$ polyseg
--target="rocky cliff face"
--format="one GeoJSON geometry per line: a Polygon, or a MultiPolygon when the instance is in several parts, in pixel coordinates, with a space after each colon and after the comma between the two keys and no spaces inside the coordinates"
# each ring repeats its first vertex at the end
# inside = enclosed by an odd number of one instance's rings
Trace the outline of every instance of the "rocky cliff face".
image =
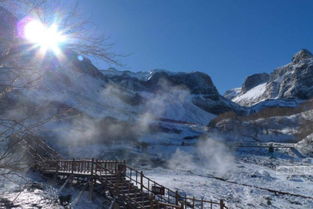
{"type": "Polygon", "coordinates": [[[155,70],[148,72],[141,72],[135,73],[127,71],[118,71],[114,69],[110,69],[108,70],[102,70],[102,73],[106,76],[107,80],[112,82],[127,89],[140,93],[145,92],[156,94],[162,91],[171,91],[171,88],[186,91],[191,96],[193,104],[208,112],[215,114],[219,114],[227,111],[240,109],[239,106],[224,98],[219,94],[211,79],[209,75],[200,72],[182,73],[183,72],[175,73],[171,72],[162,70],[155,70]]]}
{"type": "Polygon", "coordinates": [[[254,74],[250,76],[247,77],[243,84],[241,90],[242,88],[242,93],[244,93],[257,86],[263,83],[266,83],[269,79],[269,74],[265,73],[260,73],[258,74],[254,74]]]}
{"type": "Polygon", "coordinates": [[[247,106],[251,106],[269,99],[295,99],[304,100],[312,98],[313,94],[313,57],[311,53],[307,50],[303,49],[297,53],[292,57],[292,62],[284,66],[278,68],[269,74],[256,74],[248,77],[243,85],[241,89],[235,96],[231,97],[227,96],[233,101],[241,105],[247,106]]]}
{"type": "Polygon", "coordinates": [[[310,150],[312,146],[312,132],[311,128],[313,119],[312,114],[313,80],[313,55],[307,50],[303,49],[296,53],[292,58],[290,63],[276,69],[271,74],[255,74],[247,78],[241,88],[239,88],[227,91],[225,96],[233,101],[245,106],[247,111],[245,116],[240,116],[233,113],[216,118],[216,123],[210,123],[214,130],[227,135],[234,140],[249,140],[262,142],[266,141],[294,142],[299,142],[299,146],[305,147],[304,144],[307,144],[310,150]]]}
{"type": "Polygon", "coordinates": [[[268,89],[272,90],[272,92],[268,92],[267,95],[274,95],[280,98],[310,99],[313,95],[313,57],[311,53],[307,50],[302,50],[293,56],[291,63],[274,71],[271,75],[270,81],[272,85],[268,89]]]}

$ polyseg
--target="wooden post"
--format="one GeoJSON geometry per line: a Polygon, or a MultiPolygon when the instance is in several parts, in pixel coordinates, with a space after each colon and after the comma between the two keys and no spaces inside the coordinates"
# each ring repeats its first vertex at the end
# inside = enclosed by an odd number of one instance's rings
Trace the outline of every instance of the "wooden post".
{"type": "Polygon", "coordinates": [[[193,197],[193,209],[195,208],[195,197],[193,197]]]}
{"type": "Polygon", "coordinates": [[[148,193],[150,193],[150,179],[148,179],[148,184],[147,189],[148,187],[148,193]]]}
{"type": "Polygon", "coordinates": [[[175,200],[177,202],[175,202],[177,206],[179,203],[178,199],[179,201],[179,195],[177,190],[175,193],[175,200]]]}
{"type": "Polygon", "coordinates": [[[220,203],[220,209],[224,209],[224,207],[225,205],[223,200],[221,198],[220,203]]]}
{"type": "Polygon", "coordinates": [[[140,186],[142,192],[143,190],[143,171],[141,171],[140,174],[140,186]]]}
{"type": "MultiPolygon", "coordinates": [[[[126,165],[126,160],[123,160],[123,175],[126,176],[127,172],[126,174],[127,170],[126,165]]],[[[130,177],[131,179],[131,176],[130,177]]]]}
{"type": "Polygon", "coordinates": [[[89,184],[90,184],[89,187],[90,192],[89,190],[89,196],[90,200],[93,200],[93,192],[94,182],[93,173],[94,175],[93,171],[94,163],[94,158],[92,158],[91,163],[91,167],[90,165],[91,171],[90,170],[91,174],[89,184]]]}
{"type": "Polygon", "coordinates": [[[153,202],[151,194],[149,197],[150,201],[150,209],[151,209],[155,208],[153,206],[153,202]]]}
{"type": "Polygon", "coordinates": [[[94,158],[92,158],[91,163],[91,167],[90,165],[91,169],[90,167],[91,171],[91,177],[93,177],[93,172],[94,168],[93,170],[94,166],[94,158]]]}
{"type": "Polygon", "coordinates": [[[57,178],[59,167],[59,162],[57,159],[56,164],[56,170],[54,178],[55,178],[55,182],[57,179],[57,178]]]}
{"type": "Polygon", "coordinates": [[[204,199],[202,196],[201,201],[201,209],[203,209],[204,205],[203,199],[204,199]]]}
{"type": "Polygon", "coordinates": [[[75,159],[73,157],[72,162],[72,169],[71,173],[73,176],[74,171],[74,167],[75,159]]]}
{"type": "Polygon", "coordinates": [[[120,177],[125,177],[126,173],[126,165],[122,163],[118,163],[120,164],[117,164],[117,168],[118,174],[120,177]]]}

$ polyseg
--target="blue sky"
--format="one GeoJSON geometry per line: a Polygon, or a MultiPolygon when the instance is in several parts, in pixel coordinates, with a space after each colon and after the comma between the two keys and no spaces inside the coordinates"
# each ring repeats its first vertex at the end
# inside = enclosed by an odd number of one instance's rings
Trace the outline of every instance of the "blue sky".
{"type": "MultiPolygon", "coordinates": [[[[113,51],[120,54],[130,54],[129,56],[118,58],[126,66],[119,69],[135,71],[157,69],[166,69],[172,71],[201,71],[210,75],[218,89],[222,94],[225,90],[242,85],[241,84],[247,75],[260,72],[271,72],[274,68],[288,63],[294,53],[303,48],[313,50],[313,0],[307,0],[87,0],[79,0],[82,12],[96,25],[97,29],[110,37],[110,42],[114,43],[113,51]]],[[[98,67],[104,68],[109,67],[104,64],[98,63],[98,67]]]]}

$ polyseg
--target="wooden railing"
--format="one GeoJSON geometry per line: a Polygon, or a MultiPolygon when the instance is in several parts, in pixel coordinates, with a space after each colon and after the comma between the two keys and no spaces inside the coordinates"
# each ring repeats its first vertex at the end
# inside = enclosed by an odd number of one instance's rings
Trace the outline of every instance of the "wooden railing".
{"type": "Polygon", "coordinates": [[[182,209],[186,209],[190,208],[193,209],[198,208],[205,209],[203,208],[218,209],[228,209],[223,200],[217,202],[201,199],[197,199],[194,197],[190,197],[181,195],[178,191],[174,191],[145,176],[142,171],[139,171],[125,164],[124,172],[126,178],[132,182],[137,186],[143,191],[155,197],[155,199],[159,201],[161,205],[163,205],[172,208],[182,209]]]}
{"type": "Polygon", "coordinates": [[[108,161],[88,159],[80,159],[78,160],[74,159],[72,160],[49,160],[38,163],[38,167],[39,166],[41,171],[48,171],[63,172],[74,173],[74,172],[83,174],[94,173],[95,173],[95,164],[99,165],[99,169],[98,171],[104,170],[113,172],[115,174],[117,173],[119,166],[119,165],[125,163],[122,161],[112,161],[108,160],[108,161]]]}
{"type": "MultiPolygon", "coordinates": [[[[118,188],[119,183],[122,183],[123,177],[121,167],[122,166],[119,166],[124,164],[119,164],[115,167],[114,165],[114,169],[110,169],[110,165],[103,162],[96,161],[95,166],[95,172],[98,179],[106,185],[111,188],[111,192],[116,196],[120,196],[120,198],[121,198],[129,204],[130,204],[135,208],[139,208],[144,209],[144,206],[137,201],[136,201],[132,199],[120,190],[119,186],[118,188]],[[112,175],[112,176],[116,175],[121,178],[117,178],[116,180],[120,180],[120,182],[116,182],[114,183],[108,178],[104,178],[101,176],[106,176],[108,175],[112,175]]],[[[129,192],[130,194],[131,190],[130,184],[128,188],[128,194],[129,192]]]]}
{"type": "MultiPolygon", "coordinates": [[[[178,191],[174,191],[168,188],[145,176],[142,171],[139,171],[127,165],[125,161],[109,161],[89,159],[82,159],[78,160],[75,159],[71,160],[52,160],[41,162],[38,166],[39,170],[57,174],[60,173],[66,173],[74,175],[77,174],[84,174],[88,175],[92,178],[100,181],[112,188],[111,191],[114,195],[118,195],[130,204],[132,204],[138,208],[144,209],[144,206],[139,203],[139,201],[135,201],[120,191],[118,185],[104,176],[117,176],[121,183],[126,180],[134,185],[144,194],[148,195],[152,205],[156,208],[188,209],[228,209],[223,200],[218,202],[190,197],[185,195],[181,195],[178,191]]],[[[131,184],[129,184],[128,190],[131,192],[131,184]]]]}

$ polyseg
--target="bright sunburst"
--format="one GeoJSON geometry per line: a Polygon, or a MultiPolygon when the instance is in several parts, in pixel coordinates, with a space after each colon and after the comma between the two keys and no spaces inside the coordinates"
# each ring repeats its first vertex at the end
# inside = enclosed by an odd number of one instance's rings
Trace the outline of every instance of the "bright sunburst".
{"type": "Polygon", "coordinates": [[[26,40],[33,44],[37,47],[39,47],[41,52],[45,53],[49,50],[54,51],[55,55],[59,55],[61,51],[60,49],[60,45],[66,40],[66,38],[59,30],[58,32],[58,27],[55,23],[50,26],[47,26],[38,20],[32,19],[28,21],[24,24],[23,31],[23,35],[26,40]]]}

